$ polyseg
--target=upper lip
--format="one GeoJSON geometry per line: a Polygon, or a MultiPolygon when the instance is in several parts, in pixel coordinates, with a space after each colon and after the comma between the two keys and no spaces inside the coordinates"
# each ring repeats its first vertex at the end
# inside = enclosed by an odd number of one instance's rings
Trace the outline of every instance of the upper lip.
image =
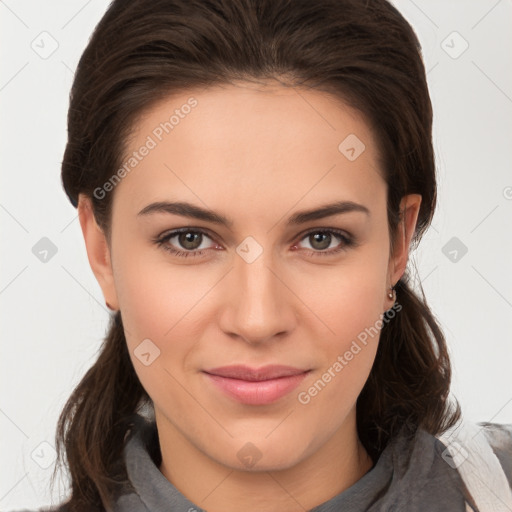
{"type": "Polygon", "coordinates": [[[286,377],[301,374],[310,370],[308,370],[282,365],[269,365],[258,368],[253,368],[243,365],[232,365],[204,370],[206,373],[223,377],[249,381],[260,381],[273,379],[282,377],[286,377]]]}

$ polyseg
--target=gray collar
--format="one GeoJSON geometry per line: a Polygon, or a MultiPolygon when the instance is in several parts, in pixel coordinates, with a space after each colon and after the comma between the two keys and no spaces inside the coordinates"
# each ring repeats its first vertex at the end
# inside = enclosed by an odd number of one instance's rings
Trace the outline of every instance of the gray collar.
{"type": "MultiPolygon", "coordinates": [[[[440,441],[419,428],[413,438],[401,434],[388,443],[374,467],[353,485],[338,495],[314,508],[309,512],[369,512],[384,510],[403,510],[414,511],[433,510],[446,510],[456,512],[465,510],[464,500],[460,490],[461,483],[459,474],[442,459],[441,454],[444,447],[440,441]]],[[[137,512],[141,511],[156,512],[207,512],[188,499],[159,471],[160,457],[157,429],[154,420],[148,420],[137,414],[133,430],[129,434],[124,453],[128,475],[135,491],[121,496],[117,501],[113,512],[137,512]]]]}

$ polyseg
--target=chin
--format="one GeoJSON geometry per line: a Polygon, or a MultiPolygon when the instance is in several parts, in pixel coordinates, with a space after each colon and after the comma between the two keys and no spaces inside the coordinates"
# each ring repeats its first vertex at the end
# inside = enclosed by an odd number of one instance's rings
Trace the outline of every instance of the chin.
{"type": "Polygon", "coordinates": [[[220,457],[216,457],[215,454],[209,454],[213,459],[231,469],[239,471],[257,472],[268,471],[277,471],[289,469],[299,463],[304,453],[299,453],[296,448],[292,446],[286,447],[281,444],[269,442],[268,440],[260,442],[256,441],[247,441],[235,443],[232,448],[225,449],[220,453],[220,457]],[[230,457],[226,458],[226,452],[232,449],[235,453],[235,457],[230,457]]]}

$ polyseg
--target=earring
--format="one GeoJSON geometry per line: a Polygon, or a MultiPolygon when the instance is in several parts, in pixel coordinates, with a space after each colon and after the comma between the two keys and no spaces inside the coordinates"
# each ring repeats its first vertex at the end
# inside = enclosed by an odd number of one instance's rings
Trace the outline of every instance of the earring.
{"type": "Polygon", "coordinates": [[[390,292],[388,292],[388,295],[387,293],[389,299],[394,299],[395,297],[396,292],[393,287],[390,287],[390,292]]]}

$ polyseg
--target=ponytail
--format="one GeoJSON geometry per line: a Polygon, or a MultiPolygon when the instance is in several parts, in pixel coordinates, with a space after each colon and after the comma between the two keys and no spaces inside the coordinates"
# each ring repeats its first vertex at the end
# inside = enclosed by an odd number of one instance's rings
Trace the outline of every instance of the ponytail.
{"type": "MultiPolygon", "coordinates": [[[[95,363],[87,372],[69,398],[62,411],[58,420],[56,435],[57,460],[62,464],[64,449],[71,480],[70,512],[89,511],[94,507],[101,511],[105,505],[108,510],[112,505],[111,497],[116,495],[128,481],[123,459],[124,437],[130,425],[131,417],[140,405],[151,401],[135,373],[128,351],[122,324],[120,312],[111,316],[109,328],[100,353],[95,363]]],[[[52,487],[58,466],[57,463],[52,478],[52,487]]]]}

